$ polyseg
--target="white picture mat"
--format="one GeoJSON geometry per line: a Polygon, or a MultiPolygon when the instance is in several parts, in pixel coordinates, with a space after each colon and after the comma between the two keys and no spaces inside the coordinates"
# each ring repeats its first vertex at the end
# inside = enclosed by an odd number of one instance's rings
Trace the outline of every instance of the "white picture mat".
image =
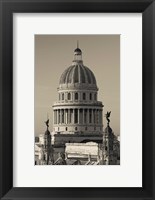
{"type": "Polygon", "coordinates": [[[14,77],[13,90],[14,108],[13,115],[14,123],[13,138],[13,186],[16,187],[142,187],[142,14],[70,14],[64,14],[60,13],[50,14],[19,14],[13,15],[13,42],[14,40],[13,49],[14,54],[13,57],[13,79],[14,77]],[[120,83],[121,103],[120,101],[121,113],[120,135],[121,137],[121,155],[120,153],[121,164],[113,166],[35,166],[34,163],[34,34],[121,34],[121,50],[120,83]],[[76,27],[72,26],[76,23],[76,27]]]}

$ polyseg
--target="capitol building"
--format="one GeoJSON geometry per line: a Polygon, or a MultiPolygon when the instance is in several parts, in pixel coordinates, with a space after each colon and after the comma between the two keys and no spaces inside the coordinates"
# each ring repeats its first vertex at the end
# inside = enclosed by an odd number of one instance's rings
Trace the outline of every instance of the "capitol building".
{"type": "Polygon", "coordinates": [[[118,164],[119,151],[119,142],[114,134],[112,129],[109,124],[110,120],[109,119],[111,112],[107,112],[106,116],[107,122],[107,126],[103,131],[103,108],[104,106],[101,101],[98,101],[98,93],[99,89],[97,85],[96,79],[94,74],[88,67],[84,65],[82,57],[82,51],[78,46],[74,51],[74,58],[72,62],[71,66],[65,69],[61,76],[60,75],[59,85],[57,89],[58,93],[58,101],[54,102],[52,107],[53,117],[53,129],[50,133],[48,122],[49,124],[49,119],[45,122],[47,127],[45,133],[40,136],[39,142],[35,144],[35,158],[36,156],[35,164],[44,165],[101,165],[118,164]]]}
{"type": "Polygon", "coordinates": [[[61,142],[76,142],[89,141],[102,140],[103,128],[103,118],[102,120],[103,112],[103,105],[101,101],[98,101],[98,90],[97,83],[95,77],[93,73],[89,68],[84,65],[82,58],[82,53],[81,49],[77,47],[74,51],[74,59],[71,64],[62,74],[60,78],[58,90],[58,94],[59,100],[53,104],[53,131],[59,135],[61,142]]]}

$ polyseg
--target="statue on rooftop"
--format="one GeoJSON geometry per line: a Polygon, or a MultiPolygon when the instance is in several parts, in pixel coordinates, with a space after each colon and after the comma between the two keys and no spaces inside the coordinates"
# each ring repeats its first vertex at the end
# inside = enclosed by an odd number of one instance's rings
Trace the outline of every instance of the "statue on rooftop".
{"type": "Polygon", "coordinates": [[[112,111],[108,112],[107,110],[107,113],[105,114],[106,120],[109,122],[107,123],[109,126],[110,118],[109,120],[111,112],[112,111]]]}
{"type": "Polygon", "coordinates": [[[49,126],[49,120],[48,118],[46,122],[45,120],[45,123],[48,129],[49,126]]]}

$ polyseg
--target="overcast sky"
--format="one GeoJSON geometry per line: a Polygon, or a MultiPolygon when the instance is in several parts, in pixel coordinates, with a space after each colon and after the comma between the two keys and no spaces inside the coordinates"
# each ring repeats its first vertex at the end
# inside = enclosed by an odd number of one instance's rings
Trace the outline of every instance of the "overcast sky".
{"type": "MultiPolygon", "coordinates": [[[[52,131],[53,118],[52,107],[53,103],[58,100],[58,96],[57,89],[59,85],[59,80],[61,75],[65,69],[71,65],[74,57],[73,52],[76,47],[77,39],[79,42],[79,46],[82,51],[83,61],[85,66],[89,67],[96,77],[97,85],[99,89],[98,94],[98,100],[102,102],[104,106],[103,109],[103,116],[108,111],[112,111],[110,119],[111,120],[110,125],[116,135],[120,134],[120,35],[35,35],[35,103],[35,135],[38,135],[44,133],[46,129],[44,122],[47,118],[47,114],[49,115],[50,123],[49,122],[50,127],[48,128],[52,131]]],[[[103,117],[103,124],[105,129],[107,123],[105,117],[103,117]]]]}

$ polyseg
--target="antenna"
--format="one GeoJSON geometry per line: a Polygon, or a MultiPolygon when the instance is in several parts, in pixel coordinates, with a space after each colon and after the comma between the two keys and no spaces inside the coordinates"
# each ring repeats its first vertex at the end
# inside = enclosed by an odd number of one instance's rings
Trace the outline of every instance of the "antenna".
{"type": "Polygon", "coordinates": [[[77,48],[79,48],[79,41],[77,39],[77,48]]]}

